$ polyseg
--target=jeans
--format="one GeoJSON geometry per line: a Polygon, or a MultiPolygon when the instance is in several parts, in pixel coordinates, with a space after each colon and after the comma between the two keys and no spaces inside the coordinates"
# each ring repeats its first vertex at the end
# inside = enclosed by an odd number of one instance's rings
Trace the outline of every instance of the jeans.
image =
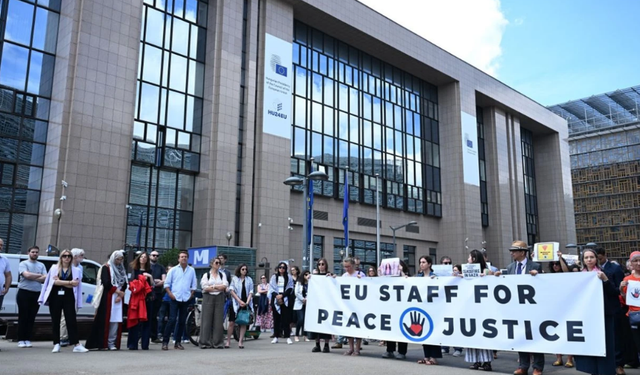
{"type": "Polygon", "coordinates": [[[170,303],[167,301],[162,301],[161,304],[158,314],[158,326],[157,335],[162,337],[167,324],[170,306],[170,303]]]}
{"type": "Polygon", "coordinates": [[[3,299],[4,299],[4,295],[0,295],[0,310],[2,309],[3,299]]]}
{"type": "Polygon", "coordinates": [[[298,336],[305,335],[304,328],[305,307],[299,310],[295,310],[296,316],[297,316],[296,327],[295,336],[298,336]]]}
{"type": "Polygon", "coordinates": [[[150,326],[150,335],[152,340],[156,340],[160,331],[160,324],[158,324],[158,316],[162,303],[162,294],[156,294],[155,299],[148,304],[149,309],[148,310],[150,326]]]}
{"type": "Polygon", "coordinates": [[[188,301],[181,302],[172,300],[170,303],[170,317],[164,332],[163,339],[163,344],[168,344],[171,334],[175,330],[176,346],[179,342],[179,338],[183,336],[186,320],[189,303],[188,301]]]}

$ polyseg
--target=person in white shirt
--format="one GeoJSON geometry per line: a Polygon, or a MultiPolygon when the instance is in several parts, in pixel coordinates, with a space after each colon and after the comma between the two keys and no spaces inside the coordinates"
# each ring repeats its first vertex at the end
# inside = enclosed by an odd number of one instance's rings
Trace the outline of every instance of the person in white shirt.
{"type": "MultiPolygon", "coordinates": [[[[343,261],[343,267],[346,272],[341,277],[352,277],[363,278],[367,276],[364,273],[356,268],[356,263],[354,258],[347,257],[343,261]]],[[[359,356],[361,348],[362,342],[362,338],[356,338],[350,337],[347,339],[349,346],[349,350],[344,353],[344,355],[351,356],[359,356]],[[353,345],[355,341],[355,346],[353,345]]]]}
{"type": "Polygon", "coordinates": [[[223,349],[224,333],[224,326],[223,328],[224,316],[225,294],[228,288],[229,283],[224,272],[220,270],[220,261],[217,257],[210,260],[210,271],[204,274],[201,279],[201,286],[203,297],[199,343],[201,349],[215,348],[219,349],[223,349]]]}
{"type": "MultiPolygon", "coordinates": [[[[84,259],[85,254],[84,249],[76,248],[71,249],[71,253],[73,257],[72,260],[72,265],[80,270],[80,275],[83,275],[83,267],[81,263],[84,259]]],[[[69,345],[69,337],[65,317],[63,312],[61,320],[61,333],[60,344],[63,348],[69,345]]]]}
{"type": "Polygon", "coordinates": [[[170,299],[170,317],[163,336],[163,341],[162,350],[168,350],[168,343],[172,333],[177,323],[177,329],[175,333],[176,341],[173,349],[184,350],[179,340],[183,335],[188,307],[189,301],[193,296],[196,289],[196,280],[195,271],[192,266],[188,266],[188,252],[181,251],[178,259],[179,264],[171,269],[167,275],[164,285],[167,293],[170,299]]]}

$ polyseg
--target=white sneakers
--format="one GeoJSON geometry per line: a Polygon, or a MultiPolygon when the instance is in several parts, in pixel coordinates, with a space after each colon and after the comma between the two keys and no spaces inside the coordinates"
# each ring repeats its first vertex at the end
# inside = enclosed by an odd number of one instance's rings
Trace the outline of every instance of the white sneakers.
{"type": "Polygon", "coordinates": [[[275,338],[270,342],[273,344],[277,344],[278,342],[278,338],[277,337],[275,338]]]}
{"type": "Polygon", "coordinates": [[[289,338],[287,338],[287,344],[289,345],[293,344],[293,341],[289,338]]]}
{"type": "Polygon", "coordinates": [[[60,344],[55,344],[53,348],[52,353],[59,353],[61,349],[60,348],[60,344]]]}
{"type": "Polygon", "coordinates": [[[85,353],[89,351],[89,350],[84,347],[83,345],[79,344],[75,346],[73,350],[74,353],[85,353]]]}
{"type": "Polygon", "coordinates": [[[455,350],[452,355],[452,356],[457,357],[461,356],[462,354],[462,352],[457,350],[455,350]]]}
{"type": "Polygon", "coordinates": [[[26,342],[24,341],[19,341],[18,346],[20,348],[26,348],[27,346],[26,347],[26,342]]]}
{"type": "Polygon", "coordinates": [[[26,348],[31,348],[33,347],[31,342],[28,340],[24,341],[24,342],[26,346],[26,348]]]}

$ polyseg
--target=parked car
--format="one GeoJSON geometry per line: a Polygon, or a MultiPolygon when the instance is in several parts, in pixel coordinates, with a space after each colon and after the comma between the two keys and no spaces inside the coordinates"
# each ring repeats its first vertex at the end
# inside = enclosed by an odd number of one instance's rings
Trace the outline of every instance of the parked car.
{"type": "MultiPolygon", "coordinates": [[[[95,291],[97,280],[97,275],[101,265],[94,261],[85,259],[82,263],[83,269],[82,287],[83,303],[83,307],[78,311],[78,315],[93,316],[95,312],[94,308],[91,304],[95,291]]],[[[2,308],[0,311],[0,316],[7,315],[14,315],[18,314],[16,299],[18,280],[18,271],[20,262],[28,259],[28,254],[2,254],[2,256],[7,258],[10,265],[12,277],[12,284],[8,293],[5,297],[2,308]]],[[[37,260],[43,263],[48,271],[52,265],[57,264],[59,258],[54,256],[40,256],[37,260]]],[[[39,310],[38,315],[49,315],[49,311],[48,306],[42,305],[39,310]]]]}

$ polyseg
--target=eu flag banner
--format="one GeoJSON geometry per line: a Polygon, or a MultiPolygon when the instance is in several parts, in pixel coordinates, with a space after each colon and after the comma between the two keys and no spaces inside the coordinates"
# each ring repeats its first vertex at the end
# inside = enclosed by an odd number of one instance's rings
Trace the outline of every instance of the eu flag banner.
{"type": "Polygon", "coordinates": [[[348,221],[349,199],[349,174],[347,169],[345,172],[344,195],[343,218],[344,233],[345,241],[345,247],[349,247],[349,243],[348,232],[349,234],[348,225],[348,221]]]}

